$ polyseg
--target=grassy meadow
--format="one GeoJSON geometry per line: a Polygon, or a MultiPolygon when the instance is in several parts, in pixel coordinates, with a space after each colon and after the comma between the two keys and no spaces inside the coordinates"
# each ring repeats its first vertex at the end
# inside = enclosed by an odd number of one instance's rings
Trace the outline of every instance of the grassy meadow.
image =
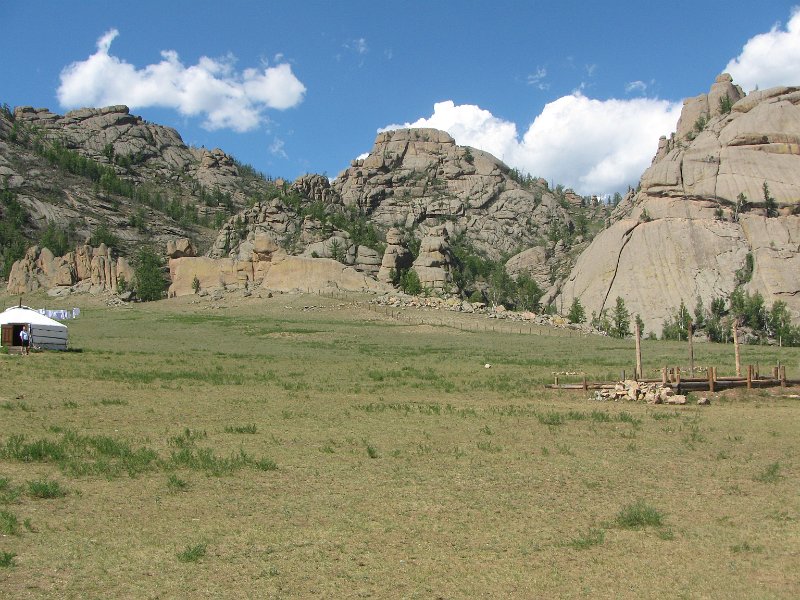
{"type": "MultiPolygon", "coordinates": [[[[739,390],[711,395],[711,406],[653,406],[588,400],[587,392],[546,390],[555,372],[586,372],[589,379],[610,379],[633,370],[633,340],[520,334],[498,322],[494,331],[466,331],[486,318],[447,313],[448,325],[417,325],[337,299],[306,295],[280,295],[270,299],[232,297],[218,303],[189,297],[117,308],[85,296],[58,302],[61,308],[81,306],[83,316],[68,323],[72,352],[35,353],[28,357],[0,354],[0,598],[310,598],[612,597],[617,598],[796,598],[800,596],[800,406],[799,389],[739,390]]],[[[780,359],[791,377],[800,377],[800,350],[745,346],[743,364],[758,362],[763,373],[780,359]]],[[[686,344],[645,341],[642,349],[649,374],[667,363],[686,366],[686,344]]],[[[695,344],[696,364],[717,366],[721,375],[732,374],[733,346],[695,344]]],[[[31,295],[23,304],[54,306],[55,300],[31,295]]],[[[17,299],[2,295],[5,307],[17,299]]]]}

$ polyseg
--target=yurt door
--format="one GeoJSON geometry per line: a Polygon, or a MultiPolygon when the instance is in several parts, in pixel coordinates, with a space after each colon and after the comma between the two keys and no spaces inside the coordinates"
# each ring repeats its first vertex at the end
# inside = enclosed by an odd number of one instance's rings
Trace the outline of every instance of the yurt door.
{"type": "Polygon", "coordinates": [[[2,331],[0,339],[0,345],[4,347],[9,347],[14,345],[13,337],[14,329],[14,325],[7,325],[3,324],[2,326],[2,331]]]}

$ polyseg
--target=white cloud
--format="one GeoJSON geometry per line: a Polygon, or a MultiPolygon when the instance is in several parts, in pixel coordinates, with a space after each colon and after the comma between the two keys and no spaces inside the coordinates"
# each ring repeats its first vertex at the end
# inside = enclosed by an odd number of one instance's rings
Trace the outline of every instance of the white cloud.
{"type": "Polygon", "coordinates": [[[288,155],[285,151],[285,143],[281,138],[275,137],[272,143],[269,147],[269,150],[271,154],[280,158],[288,159],[288,155]]]}
{"type": "Polygon", "coordinates": [[[537,67],[536,72],[527,76],[527,84],[536,86],[539,90],[546,90],[550,88],[549,84],[544,82],[544,80],[547,76],[547,69],[544,67],[537,67]]]}
{"type": "Polygon", "coordinates": [[[625,92],[629,94],[634,92],[641,93],[646,92],[647,88],[647,84],[641,80],[638,80],[627,83],[625,87],[625,92]]]}
{"type": "Polygon", "coordinates": [[[109,53],[111,44],[120,32],[113,28],[98,40],[96,52],[83,61],[74,62],[63,69],[57,95],[60,103],[64,108],[125,104],[133,108],[156,106],[175,109],[187,116],[205,115],[204,127],[211,129],[229,128],[239,132],[250,130],[258,126],[264,119],[263,113],[268,109],[282,110],[298,105],[302,100],[307,89],[293,74],[290,66],[284,63],[260,69],[248,68],[238,74],[234,68],[235,59],[230,55],[220,60],[202,56],[196,65],[186,66],[180,62],[177,52],[170,50],[160,52],[163,60],[140,69],[109,53]]]}
{"type": "Polygon", "coordinates": [[[657,149],[659,137],[674,131],[682,104],[648,98],[596,100],[577,92],[547,104],[520,139],[515,124],[495,117],[488,111],[472,105],[456,105],[451,101],[435,103],[433,115],[401,126],[392,125],[384,129],[403,127],[432,127],[448,131],[459,144],[472,146],[490,152],[511,166],[572,188],[580,194],[609,194],[635,184],[652,159],[657,149]]]}
{"type": "Polygon", "coordinates": [[[757,87],[762,89],[782,85],[800,85],[800,8],[794,8],[785,29],[778,24],[774,25],[769,32],[756,35],[745,43],[741,53],[727,64],[725,71],[731,74],[736,82],[748,91],[757,87]]]}
{"type": "Polygon", "coordinates": [[[361,38],[354,39],[342,45],[346,50],[351,50],[360,55],[364,55],[369,51],[369,47],[366,38],[361,37],[361,38]]]}

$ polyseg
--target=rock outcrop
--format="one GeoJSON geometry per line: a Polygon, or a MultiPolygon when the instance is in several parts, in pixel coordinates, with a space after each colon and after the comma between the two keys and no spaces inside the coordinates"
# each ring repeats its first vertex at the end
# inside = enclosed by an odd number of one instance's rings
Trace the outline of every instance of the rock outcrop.
{"type": "Polygon", "coordinates": [[[74,232],[74,240],[87,240],[103,225],[118,238],[117,250],[130,254],[143,243],[165,244],[174,237],[190,237],[205,250],[216,236],[215,221],[250,204],[252,199],[279,194],[275,184],[266,180],[219,149],[194,148],[186,145],[174,129],[147,122],[124,106],[78,109],[61,116],[43,108],[20,106],[11,111],[0,110],[0,181],[12,189],[26,213],[25,237],[34,244],[49,223],[74,232]],[[105,169],[106,175],[98,181],[98,169],[105,169]],[[102,185],[109,183],[109,171],[115,179],[112,185],[102,185]]]}
{"type": "Polygon", "coordinates": [[[453,280],[452,273],[454,260],[450,250],[449,239],[446,227],[440,226],[428,230],[428,234],[421,240],[419,255],[413,263],[412,268],[417,274],[423,288],[427,288],[437,292],[443,292],[451,289],[453,280]]]}
{"type": "Polygon", "coordinates": [[[385,283],[391,283],[393,275],[397,276],[401,271],[411,268],[413,257],[404,240],[401,230],[394,228],[390,228],[386,235],[386,248],[383,255],[381,264],[377,276],[378,280],[385,283]]]}
{"type": "Polygon", "coordinates": [[[449,134],[435,129],[401,129],[379,133],[367,158],[356,160],[335,179],[333,186],[345,206],[356,206],[384,230],[393,227],[419,230],[418,240],[425,236],[429,229],[445,223],[451,236],[463,234],[469,242],[492,258],[537,244],[551,222],[570,223],[572,219],[545,182],[537,179],[520,184],[508,166],[490,154],[470,147],[458,146],[449,134]]]}
{"type": "Polygon", "coordinates": [[[567,306],[578,296],[589,315],[613,307],[616,297],[622,297],[630,313],[642,315],[647,330],[660,334],[664,320],[674,314],[681,302],[692,308],[699,296],[707,307],[713,297],[727,297],[737,285],[737,276],[752,255],[754,269],[744,290],[761,293],[769,305],[778,300],[785,301],[794,318],[800,317],[800,114],[800,88],[780,87],[743,95],[726,74],[718,77],[710,93],[686,101],[676,133],[662,140],[652,166],[642,175],[639,192],[629,194],[615,212],[613,225],[598,235],[577,261],[564,285],[560,305],[567,306]]]}
{"type": "Polygon", "coordinates": [[[130,283],[133,279],[134,273],[132,268],[124,257],[115,258],[103,243],[99,247],[81,246],[61,257],[55,257],[49,249],[36,246],[29,248],[24,257],[13,264],[8,279],[7,290],[13,294],[22,294],[43,288],[56,295],[73,291],[94,293],[109,292],[117,292],[122,281],[130,283]]]}

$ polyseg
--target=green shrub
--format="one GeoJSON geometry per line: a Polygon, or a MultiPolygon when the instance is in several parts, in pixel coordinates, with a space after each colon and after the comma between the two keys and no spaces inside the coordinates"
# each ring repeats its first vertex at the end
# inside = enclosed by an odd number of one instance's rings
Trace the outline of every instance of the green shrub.
{"type": "Polygon", "coordinates": [[[97,248],[100,244],[104,244],[109,248],[119,249],[120,244],[120,240],[109,228],[105,223],[101,223],[93,232],[89,240],[89,245],[97,248]]]}
{"type": "Polygon", "coordinates": [[[31,497],[39,499],[51,499],[64,497],[67,493],[58,482],[53,480],[41,479],[42,480],[30,481],[28,483],[28,493],[31,497]]]}
{"type": "Polygon", "coordinates": [[[575,297],[570,307],[568,315],[568,319],[570,323],[584,323],[586,320],[585,311],[578,297],[575,297]]]}
{"type": "Polygon", "coordinates": [[[653,526],[657,527],[663,525],[664,516],[660,511],[646,504],[643,499],[622,508],[616,517],[615,521],[619,527],[630,529],[639,529],[649,526],[653,526]]]}
{"type": "Polygon", "coordinates": [[[196,562],[206,555],[207,549],[207,544],[202,543],[191,546],[187,546],[183,551],[178,553],[177,556],[178,560],[182,562],[196,562]]]}
{"type": "Polygon", "coordinates": [[[134,261],[134,270],[135,286],[137,297],[143,301],[152,301],[161,299],[165,291],[167,284],[163,274],[163,261],[153,250],[147,247],[142,247],[138,252],[134,261]]]}

